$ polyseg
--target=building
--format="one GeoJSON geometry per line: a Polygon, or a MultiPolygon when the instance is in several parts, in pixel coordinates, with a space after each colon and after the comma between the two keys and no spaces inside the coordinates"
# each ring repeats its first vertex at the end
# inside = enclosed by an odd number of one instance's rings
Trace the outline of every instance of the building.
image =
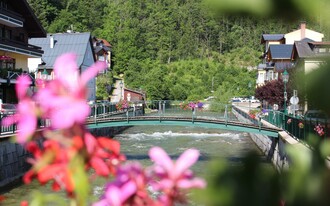
{"type": "Polygon", "coordinates": [[[261,43],[265,45],[264,51],[261,57],[263,62],[258,65],[258,74],[256,82],[256,86],[261,86],[267,82],[280,77],[280,73],[283,73],[285,69],[289,69],[294,68],[297,63],[297,59],[293,55],[293,51],[295,42],[321,42],[324,37],[323,34],[306,28],[306,22],[301,22],[299,29],[293,31],[286,34],[263,34],[261,38],[261,43]]]}
{"type": "Polygon", "coordinates": [[[96,60],[101,61],[106,61],[108,68],[107,70],[103,70],[102,73],[104,73],[111,70],[111,64],[112,58],[111,60],[112,55],[111,48],[112,47],[109,42],[103,39],[98,39],[100,38],[93,37],[93,46],[96,60]]]}
{"type": "Polygon", "coordinates": [[[330,42],[317,42],[310,40],[306,40],[306,39],[302,41],[296,41],[293,46],[292,59],[300,68],[302,68],[305,73],[306,74],[313,70],[314,69],[318,68],[325,60],[325,59],[330,57],[330,42]]]}
{"type": "Polygon", "coordinates": [[[324,36],[324,34],[311,30],[306,28],[306,22],[301,22],[299,29],[293,31],[284,35],[285,40],[285,44],[294,44],[295,41],[300,41],[306,38],[310,39],[314,41],[320,42],[323,40],[324,36]]]}
{"type": "Polygon", "coordinates": [[[141,91],[131,90],[133,89],[124,88],[124,100],[128,101],[129,102],[133,102],[144,101],[145,99],[145,93],[144,93],[141,91]]]}
{"type": "MultiPolygon", "coordinates": [[[[38,66],[36,74],[36,78],[42,78],[45,73],[45,80],[51,80],[55,78],[53,68],[56,58],[62,54],[71,52],[77,54],[77,64],[79,68],[81,73],[93,64],[95,63],[95,57],[92,40],[91,36],[89,32],[83,33],[65,33],[49,34],[44,38],[31,38],[28,43],[41,47],[44,52],[41,58],[34,61],[43,62],[38,66]]],[[[90,80],[88,84],[89,95],[87,101],[95,101],[96,97],[96,82],[95,78],[90,80]]]]}
{"type": "MultiPolygon", "coordinates": [[[[16,78],[23,73],[28,74],[28,58],[39,58],[42,56],[43,52],[41,48],[28,43],[28,38],[45,37],[46,33],[30,7],[26,0],[11,0],[9,1],[1,1],[0,8],[0,49],[0,98],[3,102],[16,103],[17,101],[15,89],[16,78]]],[[[31,85],[33,85],[34,80],[33,75],[30,75],[31,79],[31,85]]]]}

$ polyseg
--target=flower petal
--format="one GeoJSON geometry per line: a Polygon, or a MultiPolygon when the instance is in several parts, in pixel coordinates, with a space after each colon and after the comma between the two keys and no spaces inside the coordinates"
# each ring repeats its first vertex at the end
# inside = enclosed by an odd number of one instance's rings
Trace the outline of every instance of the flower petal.
{"type": "Polygon", "coordinates": [[[95,77],[100,72],[107,68],[107,66],[105,62],[103,61],[98,61],[82,73],[80,79],[80,84],[85,86],[89,80],[95,77]]]}
{"type": "Polygon", "coordinates": [[[97,141],[102,148],[112,152],[117,155],[121,154],[120,153],[120,143],[118,141],[111,139],[103,137],[99,137],[98,139],[97,137],[97,141]]]}
{"type": "Polygon", "coordinates": [[[205,180],[204,180],[200,178],[195,178],[191,180],[185,179],[183,179],[177,182],[177,186],[184,189],[195,188],[204,188],[206,187],[206,183],[205,180]]]}
{"type": "Polygon", "coordinates": [[[77,85],[78,69],[77,63],[76,61],[77,57],[76,54],[72,53],[67,53],[62,55],[57,58],[54,64],[54,70],[56,78],[61,81],[64,85],[72,89],[80,86],[81,85],[77,85]]]}
{"type": "Polygon", "coordinates": [[[95,137],[91,134],[90,133],[86,133],[84,137],[84,139],[87,151],[90,154],[92,154],[95,149],[96,145],[96,141],[95,137]]]}
{"type": "Polygon", "coordinates": [[[95,171],[98,175],[107,177],[109,175],[110,171],[108,167],[104,161],[100,158],[94,157],[92,157],[90,161],[91,165],[95,170],[95,171]]]}
{"type": "Polygon", "coordinates": [[[26,95],[27,90],[31,82],[31,80],[28,76],[24,75],[20,76],[19,76],[17,80],[16,88],[16,92],[18,99],[23,99],[26,95]]]}
{"type": "Polygon", "coordinates": [[[90,109],[86,102],[78,101],[74,101],[76,102],[69,102],[65,105],[60,105],[64,107],[61,107],[53,110],[51,114],[52,126],[53,127],[57,129],[62,129],[71,127],[74,123],[84,123],[90,111],[90,109]]]}
{"type": "Polygon", "coordinates": [[[195,149],[188,149],[182,154],[180,156],[177,160],[175,164],[175,168],[173,172],[175,177],[177,177],[182,176],[180,175],[184,173],[185,169],[186,170],[194,164],[198,159],[199,155],[199,151],[195,149]]]}
{"type": "Polygon", "coordinates": [[[161,166],[164,167],[165,170],[170,173],[174,168],[174,165],[172,161],[168,155],[162,148],[158,147],[154,147],[149,150],[149,155],[150,159],[154,161],[156,164],[161,166]]]}
{"type": "Polygon", "coordinates": [[[122,186],[121,191],[121,201],[124,202],[137,191],[137,187],[135,183],[131,181],[128,182],[122,186]]]}
{"type": "Polygon", "coordinates": [[[121,192],[119,188],[113,185],[110,185],[107,190],[105,196],[109,203],[110,201],[110,204],[108,205],[115,206],[120,206],[122,205],[121,198],[121,192]]]}

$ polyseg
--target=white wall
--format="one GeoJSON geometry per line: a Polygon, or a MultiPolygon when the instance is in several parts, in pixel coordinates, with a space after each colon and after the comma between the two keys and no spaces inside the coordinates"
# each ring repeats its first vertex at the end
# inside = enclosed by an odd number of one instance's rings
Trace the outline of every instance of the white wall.
{"type": "Polygon", "coordinates": [[[320,66],[321,62],[316,60],[305,60],[305,74],[306,74],[314,70],[315,69],[316,69],[320,66]]]}
{"type": "Polygon", "coordinates": [[[322,40],[324,36],[322,33],[316,32],[312,30],[306,29],[305,30],[305,37],[302,37],[301,29],[294,31],[287,34],[285,34],[286,45],[287,44],[294,44],[294,41],[299,41],[305,38],[308,38],[315,41],[322,41],[322,40]]]}
{"type": "Polygon", "coordinates": [[[41,58],[28,58],[28,66],[29,72],[35,72],[37,71],[38,65],[42,63],[41,58]]]}

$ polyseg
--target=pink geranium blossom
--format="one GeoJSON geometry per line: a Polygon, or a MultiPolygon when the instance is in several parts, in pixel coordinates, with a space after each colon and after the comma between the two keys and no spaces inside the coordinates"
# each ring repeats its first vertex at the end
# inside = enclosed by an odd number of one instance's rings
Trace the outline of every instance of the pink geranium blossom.
{"type": "Polygon", "coordinates": [[[155,165],[153,172],[155,176],[160,181],[155,181],[152,185],[154,189],[163,193],[163,194],[160,198],[164,205],[172,205],[175,200],[185,201],[185,197],[181,190],[183,189],[196,188],[203,188],[207,185],[204,180],[199,178],[194,178],[192,171],[188,169],[198,160],[199,154],[198,150],[194,149],[188,149],[178,158],[176,162],[173,162],[168,155],[162,148],[158,147],[153,147],[149,152],[150,159],[154,161],[155,165]]]}
{"type": "Polygon", "coordinates": [[[16,91],[19,102],[17,109],[17,113],[15,115],[6,117],[3,121],[4,126],[8,126],[17,123],[18,130],[17,135],[17,141],[18,143],[22,143],[26,142],[27,139],[31,138],[35,131],[37,127],[37,109],[34,103],[31,99],[27,94],[27,91],[30,84],[31,80],[28,76],[22,75],[24,76],[20,76],[17,80],[16,89],[16,91]]]}
{"type": "Polygon", "coordinates": [[[145,174],[145,172],[140,164],[135,162],[129,164],[123,165],[118,169],[116,179],[112,182],[107,185],[105,189],[105,194],[101,198],[101,200],[93,204],[93,206],[105,206],[109,205],[113,206],[130,205],[141,205],[139,206],[146,205],[155,205],[155,201],[149,197],[148,192],[146,189],[147,187],[148,178],[145,174]]]}
{"type": "Polygon", "coordinates": [[[103,62],[98,62],[86,70],[80,77],[77,64],[76,63],[76,55],[72,53],[68,53],[57,58],[54,66],[55,80],[51,81],[43,88],[41,88],[36,97],[37,102],[39,103],[44,113],[44,117],[48,117],[51,121],[52,127],[56,129],[63,129],[68,128],[74,125],[74,123],[84,123],[86,118],[90,112],[90,108],[86,102],[86,98],[88,93],[87,84],[90,79],[96,76],[98,72],[106,68],[106,64],[103,62]]]}

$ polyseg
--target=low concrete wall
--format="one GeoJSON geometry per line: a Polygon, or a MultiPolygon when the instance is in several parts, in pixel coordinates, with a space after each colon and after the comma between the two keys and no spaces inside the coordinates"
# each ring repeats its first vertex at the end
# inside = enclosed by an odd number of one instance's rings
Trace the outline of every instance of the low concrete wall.
{"type": "MultiPolygon", "coordinates": [[[[279,132],[279,134],[278,138],[275,138],[260,134],[252,133],[250,133],[251,138],[260,149],[267,158],[267,159],[271,161],[275,168],[279,171],[284,170],[282,169],[288,168],[289,164],[289,160],[285,150],[286,145],[299,145],[306,148],[307,150],[307,147],[299,142],[295,139],[285,132],[283,131],[284,132],[279,132]]],[[[252,123],[251,119],[245,117],[237,112],[238,111],[233,110],[233,112],[238,119],[240,121],[248,123],[252,123]]],[[[262,124],[269,124],[269,125],[266,126],[270,126],[274,127],[274,126],[266,122],[262,120],[262,124]]]]}

